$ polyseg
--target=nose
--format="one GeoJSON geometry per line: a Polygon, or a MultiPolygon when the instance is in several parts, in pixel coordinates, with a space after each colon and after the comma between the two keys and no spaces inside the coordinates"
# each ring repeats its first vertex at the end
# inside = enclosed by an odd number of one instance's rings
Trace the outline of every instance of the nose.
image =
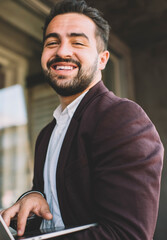
{"type": "Polygon", "coordinates": [[[64,42],[61,42],[56,51],[56,55],[62,58],[70,58],[73,54],[72,50],[68,43],[64,42]]]}

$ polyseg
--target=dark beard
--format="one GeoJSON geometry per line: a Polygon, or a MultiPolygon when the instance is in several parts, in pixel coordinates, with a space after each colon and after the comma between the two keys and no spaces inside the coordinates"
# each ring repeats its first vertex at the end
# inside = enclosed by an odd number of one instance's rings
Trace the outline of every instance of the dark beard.
{"type": "MultiPolygon", "coordinates": [[[[73,80],[71,84],[67,83],[63,85],[59,86],[52,76],[50,71],[44,71],[44,75],[45,75],[47,81],[52,88],[61,96],[70,96],[83,92],[90,84],[93,80],[97,70],[97,59],[95,59],[95,61],[93,65],[88,69],[84,71],[81,67],[79,68],[77,76],[73,78],[73,80]]],[[[60,76],[56,76],[57,79],[64,79],[67,77],[60,76]]],[[[63,59],[60,59],[60,62],[64,62],[67,60],[63,59]]],[[[55,58],[55,62],[59,62],[56,60],[55,58]]],[[[71,61],[69,59],[68,62],[70,62],[71,61]]],[[[73,59],[71,62],[74,62],[73,59]]],[[[50,66],[50,64],[47,65],[50,66]]],[[[53,61],[52,62],[53,64],[53,61]]]]}

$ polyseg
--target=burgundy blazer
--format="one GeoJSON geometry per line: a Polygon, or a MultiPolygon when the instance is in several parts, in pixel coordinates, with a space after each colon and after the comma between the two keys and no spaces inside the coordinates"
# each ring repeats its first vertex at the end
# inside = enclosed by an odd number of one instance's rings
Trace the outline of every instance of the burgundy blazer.
{"type": "MultiPolygon", "coordinates": [[[[154,126],[144,111],[135,103],[127,99],[122,99],[116,96],[105,87],[101,81],[97,84],[85,95],[74,114],[65,137],[61,150],[58,162],[56,179],[59,204],[62,216],[65,226],[86,224],[90,223],[97,222],[98,226],[70,235],[62,237],[61,239],[82,240],[152,240],[156,224],[159,202],[161,172],[163,159],[163,147],[157,132],[154,126]]],[[[33,186],[33,190],[44,191],[43,171],[47,149],[50,137],[56,121],[54,120],[42,130],[37,140],[36,147],[33,186]]]]}

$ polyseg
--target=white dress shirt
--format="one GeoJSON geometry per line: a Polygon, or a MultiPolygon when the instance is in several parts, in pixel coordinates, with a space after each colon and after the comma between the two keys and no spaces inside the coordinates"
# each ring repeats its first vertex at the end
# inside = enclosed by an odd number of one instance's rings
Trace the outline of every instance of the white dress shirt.
{"type": "Polygon", "coordinates": [[[70,104],[62,111],[61,105],[58,106],[54,112],[53,115],[56,120],[56,124],[51,136],[48,147],[45,164],[44,169],[44,192],[46,195],[47,201],[49,205],[53,218],[52,220],[43,220],[42,225],[41,223],[41,228],[60,227],[64,227],[64,224],[62,219],[57,195],[56,182],[56,172],[59,155],[65,135],[67,131],[69,125],[75,111],[82,99],[85,95],[88,92],[84,92],[70,104]]]}

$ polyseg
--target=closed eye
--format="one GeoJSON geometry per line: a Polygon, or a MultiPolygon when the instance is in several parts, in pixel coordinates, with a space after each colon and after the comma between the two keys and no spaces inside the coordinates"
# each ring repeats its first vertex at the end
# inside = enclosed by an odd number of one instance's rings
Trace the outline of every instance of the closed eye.
{"type": "Polygon", "coordinates": [[[57,42],[53,41],[55,42],[50,42],[46,44],[46,46],[57,45],[58,45],[58,42],[57,42]]]}
{"type": "Polygon", "coordinates": [[[80,42],[76,42],[72,44],[79,45],[85,46],[84,45],[84,44],[80,42]]]}

